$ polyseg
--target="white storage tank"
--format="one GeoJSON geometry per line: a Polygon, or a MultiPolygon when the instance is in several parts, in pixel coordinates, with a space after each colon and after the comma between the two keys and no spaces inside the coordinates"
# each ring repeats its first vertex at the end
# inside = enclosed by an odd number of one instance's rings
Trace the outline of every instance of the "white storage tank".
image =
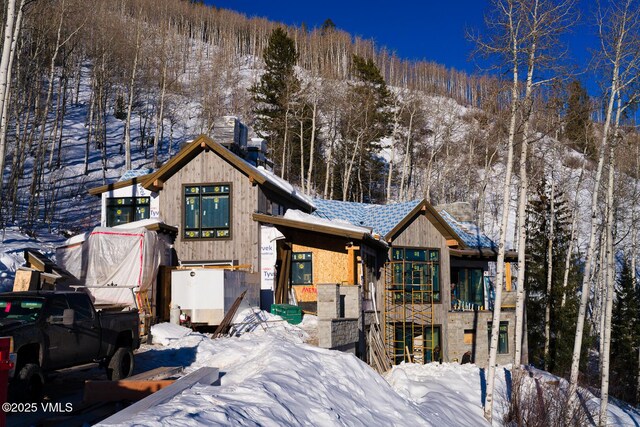
{"type": "Polygon", "coordinates": [[[259,306],[260,286],[260,277],[258,273],[222,269],[202,268],[173,270],[171,277],[171,304],[179,306],[182,312],[192,317],[190,322],[211,325],[219,325],[237,298],[243,291],[247,291],[239,310],[251,306],[259,306]]]}

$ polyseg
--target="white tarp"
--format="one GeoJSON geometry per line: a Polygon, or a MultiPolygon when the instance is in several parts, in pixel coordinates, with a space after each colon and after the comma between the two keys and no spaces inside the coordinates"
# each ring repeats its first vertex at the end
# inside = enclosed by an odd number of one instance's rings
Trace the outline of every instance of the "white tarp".
{"type": "Polygon", "coordinates": [[[131,306],[136,305],[131,288],[133,287],[143,295],[146,294],[151,302],[155,286],[157,273],[165,243],[157,235],[156,231],[150,231],[143,227],[126,229],[120,228],[97,227],[82,238],[75,237],[68,240],[64,246],[57,248],[56,253],[57,263],[78,278],[88,289],[97,304],[125,304],[131,306]],[[104,289],[95,289],[100,286],[104,289]]]}

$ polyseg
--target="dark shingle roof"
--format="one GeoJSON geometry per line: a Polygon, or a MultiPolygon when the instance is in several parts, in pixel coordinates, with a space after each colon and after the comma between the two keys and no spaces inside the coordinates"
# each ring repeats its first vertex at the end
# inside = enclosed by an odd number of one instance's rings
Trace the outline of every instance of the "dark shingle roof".
{"type": "Polygon", "coordinates": [[[476,223],[459,221],[445,210],[439,210],[440,215],[464,242],[468,248],[477,249],[495,249],[497,248],[496,244],[481,231],[476,223]]]}
{"type": "Polygon", "coordinates": [[[372,228],[373,232],[385,236],[422,202],[422,200],[415,200],[406,202],[383,205],[320,199],[314,199],[313,202],[317,209],[313,214],[319,217],[331,220],[340,220],[347,221],[354,225],[368,227],[372,228]]]}

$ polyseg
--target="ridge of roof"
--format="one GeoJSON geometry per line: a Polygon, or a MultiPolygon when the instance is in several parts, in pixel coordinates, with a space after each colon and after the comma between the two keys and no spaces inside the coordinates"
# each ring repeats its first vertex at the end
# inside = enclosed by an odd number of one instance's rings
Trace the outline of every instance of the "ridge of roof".
{"type": "Polygon", "coordinates": [[[90,189],[89,193],[93,195],[99,195],[107,191],[139,183],[145,188],[152,191],[160,191],[164,182],[204,150],[209,150],[213,151],[238,170],[260,185],[264,185],[274,191],[292,199],[296,204],[310,211],[315,207],[311,199],[299,191],[290,183],[262,167],[255,167],[206,135],[201,134],[182,148],[177,154],[166,162],[154,172],[135,176],[127,180],[123,180],[90,189]]]}

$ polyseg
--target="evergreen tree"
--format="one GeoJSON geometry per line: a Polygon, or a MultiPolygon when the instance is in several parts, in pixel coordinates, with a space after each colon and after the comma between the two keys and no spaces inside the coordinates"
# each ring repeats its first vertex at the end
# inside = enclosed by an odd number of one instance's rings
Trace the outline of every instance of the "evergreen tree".
{"type": "Polygon", "coordinates": [[[390,134],[392,117],[390,110],[392,103],[392,96],[378,68],[371,59],[366,59],[354,54],[352,66],[352,72],[354,80],[347,96],[346,108],[341,119],[340,132],[343,139],[342,151],[347,162],[340,167],[346,168],[343,172],[342,192],[344,200],[351,200],[374,202],[383,200],[384,196],[383,178],[384,174],[384,162],[379,155],[380,147],[379,140],[390,134]],[[356,185],[352,185],[351,179],[355,177],[356,185]]]}
{"type": "Polygon", "coordinates": [[[564,137],[571,141],[575,144],[575,148],[593,158],[596,154],[595,143],[592,132],[592,127],[590,115],[591,111],[590,99],[585,88],[579,80],[574,80],[568,84],[568,96],[566,106],[566,112],[564,120],[564,137]]]}
{"type": "Polygon", "coordinates": [[[637,289],[634,289],[633,278],[629,263],[625,259],[617,282],[616,291],[616,298],[612,316],[611,355],[612,354],[610,369],[611,381],[610,391],[612,395],[633,404],[637,404],[638,345],[640,345],[640,300],[637,289]]]}
{"type": "Polygon", "coordinates": [[[329,18],[327,18],[323,23],[321,27],[321,35],[324,35],[336,29],[336,26],[334,22],[329,18]]]}
{"type": "MultiPolygon", "coordinates": [[[[526,280],[527,297],[526,301],[528,342],[530,363],[540,368],[544,366],[545,320],[545,309],[550,303],[550,342],[548,360],[549,371],[561,376],[566,376],[570,371],[575,323],[579,302],[578,289],[581,282],[581,272],[577,256],[571,264],[567,288],[563,289],[564,262],[557,262],[565,259],[569,245],[570,231],[569,210],[562,193],[556,192],[554,204],[554,225],[552,245],[552,255],[553,259],[551,292],[547,293],[548,253],[548,244],[550,235],[551,201],[546,182],[542,181],[536,189],[536,194],[529,203],[527,222],[528,232],[527,253],[530,258],[527,263],[526,280]],[[564,307],[561,303],[564,292],[567,295],[564,307]]],[[[589,344],[585,340],[584,347],[589,344]]]]}
{"type": "Polygon", "coordinates": [[[270,155],[274,163],[275,169],[282,177],[289,178],[291,165],[297,163],[291,159],[293,143],[293,130],[295,126],[295,111],[300,89],[300,81],[296,75],[294,69],[298,56],[294,42],[282,28],[276,28],[270,35],[267,46],[263,53],[265,64],[265,71],[259,82],[250,89],[255,105],[253,110],[256,117],[255,128],[260,136],[269,139],[270,155]]]}

